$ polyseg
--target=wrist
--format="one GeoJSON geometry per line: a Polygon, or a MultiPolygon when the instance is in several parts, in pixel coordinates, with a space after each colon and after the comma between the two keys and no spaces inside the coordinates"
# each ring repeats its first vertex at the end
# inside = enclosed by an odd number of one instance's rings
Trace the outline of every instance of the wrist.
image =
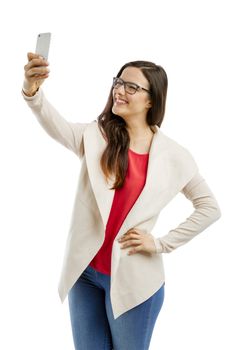
{"type": "Polygon", "coordinates": [[[29,97],[31,97],[35,95],[39,89],[39,87],[35,90],[26,90],[23,86],[22,90],[25,95],[29,97]]]}
{"type": "Polygon", "coordinates": [[[35,95],[39,88],[37,84],[33,83],[32,85],[29,81],[28,83],[28,80],[24,79],[22,90],[25,95],[29,97],[31,97],[35,95]]]}

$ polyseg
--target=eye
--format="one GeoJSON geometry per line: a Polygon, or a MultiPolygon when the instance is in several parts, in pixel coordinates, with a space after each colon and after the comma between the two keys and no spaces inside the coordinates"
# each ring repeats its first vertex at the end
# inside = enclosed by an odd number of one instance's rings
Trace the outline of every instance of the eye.
{"type": "Polygon", "coordinates": [[[137,90],[137,86],[135,84],[131,83],[127,83],[127,87],[128,91],[130,91],[135,92],[133,91],[137,90]]]}

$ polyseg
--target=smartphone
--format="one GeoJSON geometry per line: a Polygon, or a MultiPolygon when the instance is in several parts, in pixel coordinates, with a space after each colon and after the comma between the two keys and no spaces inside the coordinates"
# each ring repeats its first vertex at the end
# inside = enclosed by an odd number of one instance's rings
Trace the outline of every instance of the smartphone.
{"type": "Polygon", "coordinates": [[[48,60],[49,48],[50,47],[51,33],[49,32],[45,33],[42,33],[38,34],[37,39],[36,47],[36,51],[35,52],[40,55],[45,59],[48,60]]]}

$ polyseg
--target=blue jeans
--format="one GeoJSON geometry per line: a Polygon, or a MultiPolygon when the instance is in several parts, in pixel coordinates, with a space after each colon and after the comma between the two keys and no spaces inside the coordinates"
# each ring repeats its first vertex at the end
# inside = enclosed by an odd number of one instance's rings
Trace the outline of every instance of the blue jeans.
{"type": "Polygon", "coordinates": [[[116,319],[114,319],[110,300],[110,276],[99,272],[88,265],[69,292],[68,296],[70,315],[75,350],[148,350],[154,326],[164,300],[164,285],[146,301],[127,311],[121,315],[116,319]]]}

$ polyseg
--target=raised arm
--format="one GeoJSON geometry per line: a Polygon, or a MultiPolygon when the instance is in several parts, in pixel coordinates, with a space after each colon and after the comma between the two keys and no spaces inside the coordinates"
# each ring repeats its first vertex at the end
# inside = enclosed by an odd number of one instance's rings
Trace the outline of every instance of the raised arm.
{"type": "Polygon", "coordinates": [[[41,87],[42,84],[48,76],[47,65],[45,60],[34,54],[30,53],[28,55],[29,62],[25,67],[25,77],[22,94],[26,102],[45,131],[54,139],[72,151],[80,158],[84,155],[83,139],[82,137],[85,129],[89,123],[69,122],[60,115],[59,113],[46,98],[41,87]]]}

